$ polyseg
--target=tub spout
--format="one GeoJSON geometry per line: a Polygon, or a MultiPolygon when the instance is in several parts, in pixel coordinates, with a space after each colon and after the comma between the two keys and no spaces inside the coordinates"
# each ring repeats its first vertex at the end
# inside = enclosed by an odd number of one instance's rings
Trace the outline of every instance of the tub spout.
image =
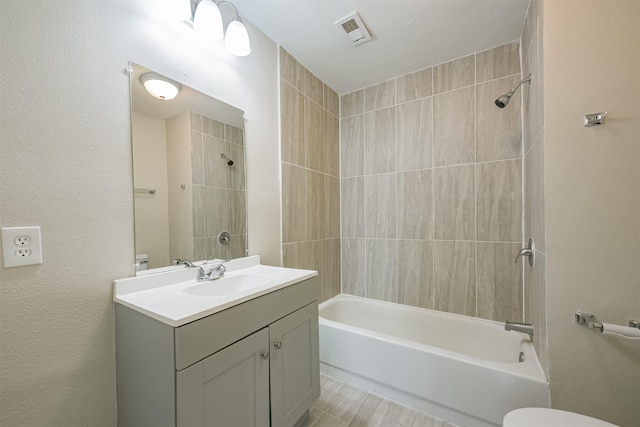
{"type": "Polygon", "coordinates": [[[511,331],[511,330],[527,334],[532,338],[534,333],[533,329],[533,325],[529,323],[522,323],[506,321],[505,324],[505,330],[507,331],[511,331]]]}

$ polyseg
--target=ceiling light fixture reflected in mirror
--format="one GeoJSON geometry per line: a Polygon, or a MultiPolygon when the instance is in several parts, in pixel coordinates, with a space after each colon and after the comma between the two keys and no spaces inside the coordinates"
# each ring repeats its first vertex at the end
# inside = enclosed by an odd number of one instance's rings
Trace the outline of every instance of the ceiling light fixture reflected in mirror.
{"type": "Polygon", "coordinates": [[[179,92],[181,88],[180,84],[156,73],[151,72],[141,75],[140,80],[143,84],[147,92],[154,97],[161,100],[171,100],[175,98],[179,92]]]}
{"type": "MultiPolygon", "coordinates": [[[[248,32],[239,15],[237,8],[231,3],[227,1],[221,1],[217,3],[212,0],[200,0],[197,6],[194,14],[192,26],[197,33],[206,40],[221,40],[224,36],[225,42],[225,49],[231,54],[235,56],[248,56],[251,52],[250,40],[248,32]],[[226,30],[226,35],[224,31],[224,25],[220,9],[224,4],[232,7],[234,11],[234,15],[226,30]]],[[[191,25],[190,21],[185,23],[191,25]]]]}

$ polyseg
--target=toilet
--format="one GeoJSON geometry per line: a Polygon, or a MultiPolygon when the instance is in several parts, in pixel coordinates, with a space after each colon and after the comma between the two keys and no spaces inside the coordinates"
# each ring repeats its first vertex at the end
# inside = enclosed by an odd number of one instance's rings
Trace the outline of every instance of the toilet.
{"type": "Polygon", "coordinates": [[[561,410],[544,408],[522,408],[510,412],[503,418],[503,427],[619,427],[613,424],[587,416],[561,410]]]}

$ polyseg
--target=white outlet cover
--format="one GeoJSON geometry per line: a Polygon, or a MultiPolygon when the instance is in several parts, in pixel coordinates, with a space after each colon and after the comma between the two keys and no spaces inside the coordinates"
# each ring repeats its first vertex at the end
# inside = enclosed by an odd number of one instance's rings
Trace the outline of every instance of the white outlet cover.
{"type": "Polygon", "coordinates": [[[4,266],[5,268],[25,266],[29,265],[42,264],[41,234],[39,226],[31,226],[27,227],[2,227],[2,239],[4,266]],[[16,244],[16,239],[23,236],[27,236],[29,241],[26,245],[20,245],[16,244]],[[32,252],[27,256],[21,256],[18,251],[28,249],[32,252]]]}

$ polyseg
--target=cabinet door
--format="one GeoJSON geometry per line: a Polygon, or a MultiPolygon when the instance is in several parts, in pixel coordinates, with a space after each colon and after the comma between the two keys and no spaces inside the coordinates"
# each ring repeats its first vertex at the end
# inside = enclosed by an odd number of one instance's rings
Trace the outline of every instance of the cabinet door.
{"type": "Polygon", "coordinates": [[[269,371],[268,354],[269,338],[268,328],[265,328],[177,373],[177,381],[176,414],[178,427],[206,426],[237,427],[269,426],[269,371]]]}
{"type": "Polygon", "coordinates": [[[271,427],[291,427],[305,412],[320,395],[318,339],[318,304],[314,302],[285,317],[269,326],[271,345],[271,427]]]}

